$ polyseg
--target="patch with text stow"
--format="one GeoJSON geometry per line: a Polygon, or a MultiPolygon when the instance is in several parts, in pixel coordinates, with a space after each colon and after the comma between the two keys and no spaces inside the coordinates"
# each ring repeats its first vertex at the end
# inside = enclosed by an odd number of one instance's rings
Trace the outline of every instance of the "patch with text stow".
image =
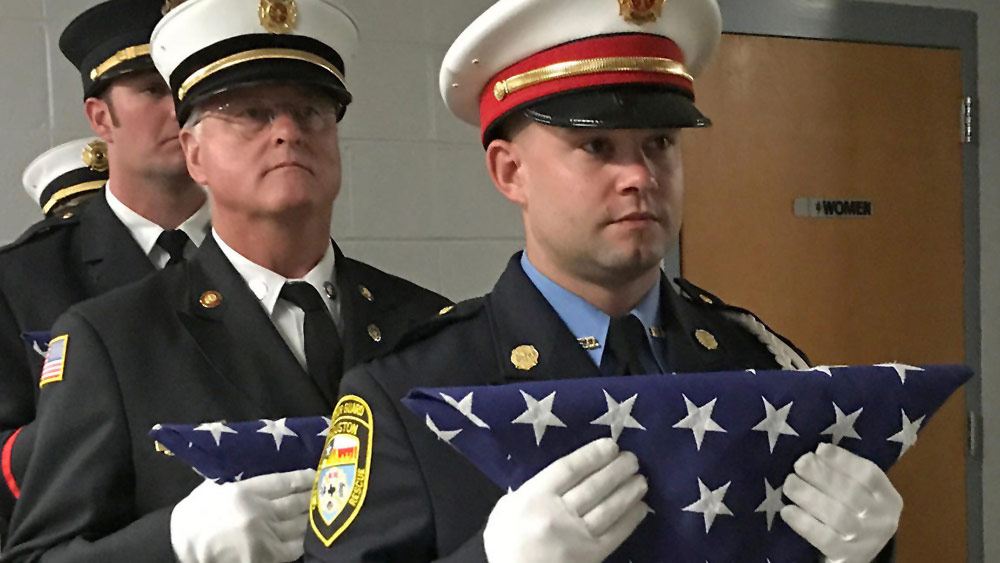
{"type": "Polygon", "coordinates": [[[327,548],[347,529],[361,508],[365,498],[369,479],[373,430],[373,417],[368,405],[361,397],[346,395],[339,400],[333,412],[330,428],[320,462],[310,502],[310,527],[327,548]]]}

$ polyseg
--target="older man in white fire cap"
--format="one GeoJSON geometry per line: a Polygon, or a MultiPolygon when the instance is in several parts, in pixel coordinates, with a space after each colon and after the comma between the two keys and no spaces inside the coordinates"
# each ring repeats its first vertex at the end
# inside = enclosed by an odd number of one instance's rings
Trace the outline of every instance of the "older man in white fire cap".
{"type": "MultiPolygon", "coordinates": [[[[608,438],[590,443],[550,465],[513,492],[502,491],[447,445],[462,435],[412,414],[399,402],[411,388],[470,386],[629,374],[807,367],[802,354],[753,316],[681,280],[679,296],[658,266],[676,241],[681,223],[683,186],[680,144],[681,130],[710,124],[694,104],[694,82],[720,39],[721,19],[715,0],[500,0],[470,25],[452,45],[441,67],[441,90],[448,106],[458,117],[481,128],[488,170],[497,189],[523,211],[526,250],[513,257],[491,293],[460,304],[413,335],[405,347],[346,374],[313,494],[306,548],[307,562],[453,561],[597,563],[610,556],[647,516],[647,482],[635,457],[608,438]]],[[[902,504],[897,493],[877,466],[864,477],[851,471],[861,459],[831,446],[801,459],[784,490],[793,503],[783,511],[784,519],[833,561],[870,562],[893,534],[902,504]],[[859,504],[868,508],[861,514],[846,509],[859,504]]],[[[553,421],[551,397],[531,402],[518,422],[534,422],[536,431],[553,421]]],[[[471,394],[454,406],[479,427],[471,394]]]]}
{"type": "Polygon", "coordinates": [[[147,432],[159,423],[188,423],[224,442],[233,431],[223,421],[260,420],[260,431],[274,435],[276,448],[290,434],[284,418],[327,414],[333,409],[342,370],[376,355],[415,322],[439,311],[448,301],[413,284],[343,256],[330,237],[332,207],[341,185],[338,123],[350,101],[344,67],[357,45],[357,28],[347,12],[334,0],[189,0],[172,8],[152,33],[151,50],[157,68],[170,85],[181,130],[180,140],[192,178],[207,187],[212,199],[212,231],[193,258],[130,287],[70,310],[53,327],[58,354],[52,348],[41,381],[38,437],[15,510],[9,561],[112,561],[182,563],[283,563],[301,557],[314,469],[264,476],[220,485],[202,478],[179,460],[156,450],[147,432]]]}

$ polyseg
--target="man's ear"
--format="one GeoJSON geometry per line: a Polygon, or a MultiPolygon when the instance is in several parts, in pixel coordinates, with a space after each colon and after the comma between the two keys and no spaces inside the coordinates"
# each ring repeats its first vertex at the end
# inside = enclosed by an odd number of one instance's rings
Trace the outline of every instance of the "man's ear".
{"type": "Polygon", "coordinates": [[[495,186],[502,195],[512,202],[523,208],[526,203],[523,186],[526,172],[521,152],[524,148],[513,142],[500,139],[496,139],[491,142],[486,150],[486,160],[487,170],[495,186]]]}
{"type": "Polygon", "coordinates": [[[105,100],[94,97],[90,97],[85,100],[84,105],[85,114],[91,128],[98,137],[109,143],[114,143],[113,134],[115,120],[110,106],[105,100]]]}
{"type": "Polygon", "coordinates": [[[207,185],[207,177],[205,173],[205,168],[203,160],[204,155],[201,150],[202,146],[199,133],[192,127],[183,127],[180,131],[178,138],[185,156],[188,172],[192,179],[197,183],[203,185],[207,185]]]}

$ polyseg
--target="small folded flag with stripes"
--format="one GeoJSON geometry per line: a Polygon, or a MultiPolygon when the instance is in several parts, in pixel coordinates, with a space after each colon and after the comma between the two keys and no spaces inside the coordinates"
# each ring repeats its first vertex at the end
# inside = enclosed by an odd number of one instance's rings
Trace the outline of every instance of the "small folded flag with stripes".
{"type": "Polygon", "coordinates": [[[637,456],[650,487],[645,500],[654,511],[611,558],[611,562],[786,563],[818,560],[815,550],[776,516],[785,503],[780,490],[796,459],[826,441],[873,461],[884,471],[916,443],[918,432],[951,394],[973,375],[963,366],[911,366],[896,363],[857,367],[817,367],[807,371],[743,371],[541,381],[489,387],[414,389],[402,402],[427,423],[429,429],[468,458],[503,489],[514,489],[555,460],[596,439],[609,436],[637,456]]]}

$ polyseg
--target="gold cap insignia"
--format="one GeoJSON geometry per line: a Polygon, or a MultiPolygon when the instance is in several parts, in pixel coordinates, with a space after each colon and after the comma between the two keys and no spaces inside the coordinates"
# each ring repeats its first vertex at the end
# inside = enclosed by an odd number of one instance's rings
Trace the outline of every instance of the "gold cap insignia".
{"type": "Polygon", "coordinates": [[[216,291],[207,291],[200,296],[199,302],[201,306],[207,309],[213,309],[219,307],[222,302],[222,295],[216,291]]]}
{"type": "Polygon", "coordinates": [[[531,345],[522,345],[511,351],[511,363],[518,369],[524,371],[528,371],[537,366],[539,358],[539,354],[536,348],[531,345]]]}
{"type": "Polygon", "coordinates": [[[373,341],[377,343],[382,340],[382,334],[380,329],[374,324],[370,324],[367,328],[368,333],[370,337],[373,341]]]}
{"type": "Polygon", "coordinates": [[[714,304],[714,302],[711,298],[704,294],[700,294],[700,299],[704,302],[710,305],[714,304]]]}
{"type": "Polygon", "coordinates": [[[103,172],[108,170],[107,148],[106,144],[102,141],[97,140],[90,143],[85,147],[81,155],[81,158],[84,164],[94,171],[103,172]]]}
{"type": "Polygon", "coordinates": [[[643,24],[656,21],[662,14],[663,7],[666,0],[618,0],[620,10],[620,14],[627,22],[637,24],[643,24]]]}
{"type": "Polygon", "coordinates": [[[298,14],[295,0],[260,0],[259,9],[258,13],[260,22],[264,29],[270,33],[277,34],[285,34],[293,31],[296,27],[298,14]]]}
{"type": "Polygon", "coordinates": [[[718,349],[719,343],[713,334],[705,330],[697,330],[695,333],[695,337],[702,346],[708,350],[713,351],[718,349]]]}

